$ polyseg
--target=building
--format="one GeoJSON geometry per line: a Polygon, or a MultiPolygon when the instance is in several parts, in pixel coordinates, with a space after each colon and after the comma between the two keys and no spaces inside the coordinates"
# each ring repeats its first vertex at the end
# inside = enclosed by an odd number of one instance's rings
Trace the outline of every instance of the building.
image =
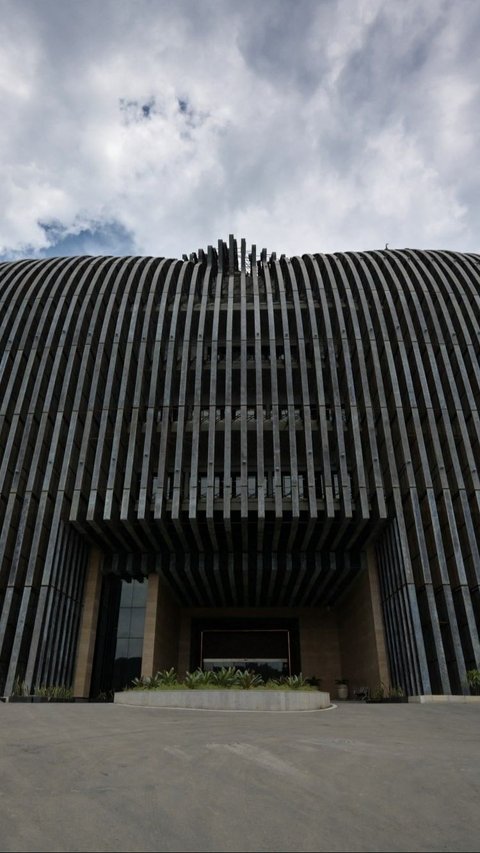
{"type": "Polygon", "coordinates": [[[265,673],[301,671],[331,691],[337,678],[372,687],[388,679],[411,694],[464,692],[467,670],[480,662],[480,416],[480,256],[440,251],[393,250],[286,258],[247,249],[232,238],[182,260],[145,257],[74,257],[0,264],[1,373],[0,378],[0,693],[10,694],[17,679],[30,685],[73,683],[79,696],[123,686],[135,675],[173,666],[179,670],[245,662],[265,673]]]}

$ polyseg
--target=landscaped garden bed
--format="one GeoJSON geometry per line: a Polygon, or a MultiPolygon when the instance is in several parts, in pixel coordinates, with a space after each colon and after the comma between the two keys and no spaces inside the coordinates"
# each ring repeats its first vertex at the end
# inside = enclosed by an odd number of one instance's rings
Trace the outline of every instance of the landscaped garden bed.
{"type": "Polygon", "coordinates": [[[271,679],[265,684],[259,675],[248,670],[243,671],[226,668],[215,672],[197,670],[180,680],[173,669],[158,673],[154,676],[135,679],[131,688],[115,695],[115,702],[119,704],[217,710],[253,710],[288,711],[315,710],[330,707],[330,695],[310,685],[301,675],[288,677],[275,680],[271,679]]]}
{"type": "Polygon", "coordinates": [[[25,683],[17,679],[14,684],[12,694],[0,697],[0,702],[29,703],[67,703],[104,702],[113,701],[113,692],[100,694],[94,698],[75,696],[72,688],[65,685],[47,685],[35,686],[31,688],[25,683]]]}

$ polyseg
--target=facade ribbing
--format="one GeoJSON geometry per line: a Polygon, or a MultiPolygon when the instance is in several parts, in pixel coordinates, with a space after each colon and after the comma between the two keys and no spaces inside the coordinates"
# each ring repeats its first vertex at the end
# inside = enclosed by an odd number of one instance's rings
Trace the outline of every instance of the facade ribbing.
{"type": "Polygon", "coordinates": [[[0,692],[11,692],[16,677],[31,684],[72,682],[86,566],[92,545],[103,552],[103,573],[139,579],[157,572],[181,607],[335,607],[362,570],[363,555],[370,546],[376,549],[384,620],[392,680],[411,693],[462,692],[467,670],[480,662],[480,418],[480,256],[439,251],[393,250],[286,258],[248,252],[231,240],[186,259],[85,257],[19,261],[0,264],[0,692]]]}

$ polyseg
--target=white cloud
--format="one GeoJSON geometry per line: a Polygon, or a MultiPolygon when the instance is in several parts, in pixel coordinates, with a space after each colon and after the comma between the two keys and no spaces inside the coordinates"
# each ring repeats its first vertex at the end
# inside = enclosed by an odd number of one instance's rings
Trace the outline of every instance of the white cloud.
{"type": "Polygon", "coordinates": [[[271,250],[290,253],[409,245],[477,251],[480,216],[478,157],[480,64],[477,43],[480,30],[480,6],[475,2],[345,2],[267,0],[261,3],[180,2],[105,0],[101,4],[87,0],[0,0],[0,107],[1,111],[0,254],[43,252],[57,240],[75,250],[64,238],[102,232],[118,253],[120,235],[125,234],[125,251],[179,256],[234,232],[271,250]]]}

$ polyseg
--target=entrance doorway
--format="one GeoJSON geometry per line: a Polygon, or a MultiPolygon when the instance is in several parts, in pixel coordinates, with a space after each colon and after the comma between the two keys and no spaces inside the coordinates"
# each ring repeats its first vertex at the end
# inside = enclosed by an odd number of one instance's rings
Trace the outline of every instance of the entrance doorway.
{"type": "Polygon", "coordinates": [[[241,619],[211,619],[207,620],[192,620],[191,668],[199,666],[205,670],[217,671],[225,667],[232,667],[242,670],[248,669],[261,675],[263,679],[277,678],[299,672],[298,625],[297,620],[241,619]]]}

